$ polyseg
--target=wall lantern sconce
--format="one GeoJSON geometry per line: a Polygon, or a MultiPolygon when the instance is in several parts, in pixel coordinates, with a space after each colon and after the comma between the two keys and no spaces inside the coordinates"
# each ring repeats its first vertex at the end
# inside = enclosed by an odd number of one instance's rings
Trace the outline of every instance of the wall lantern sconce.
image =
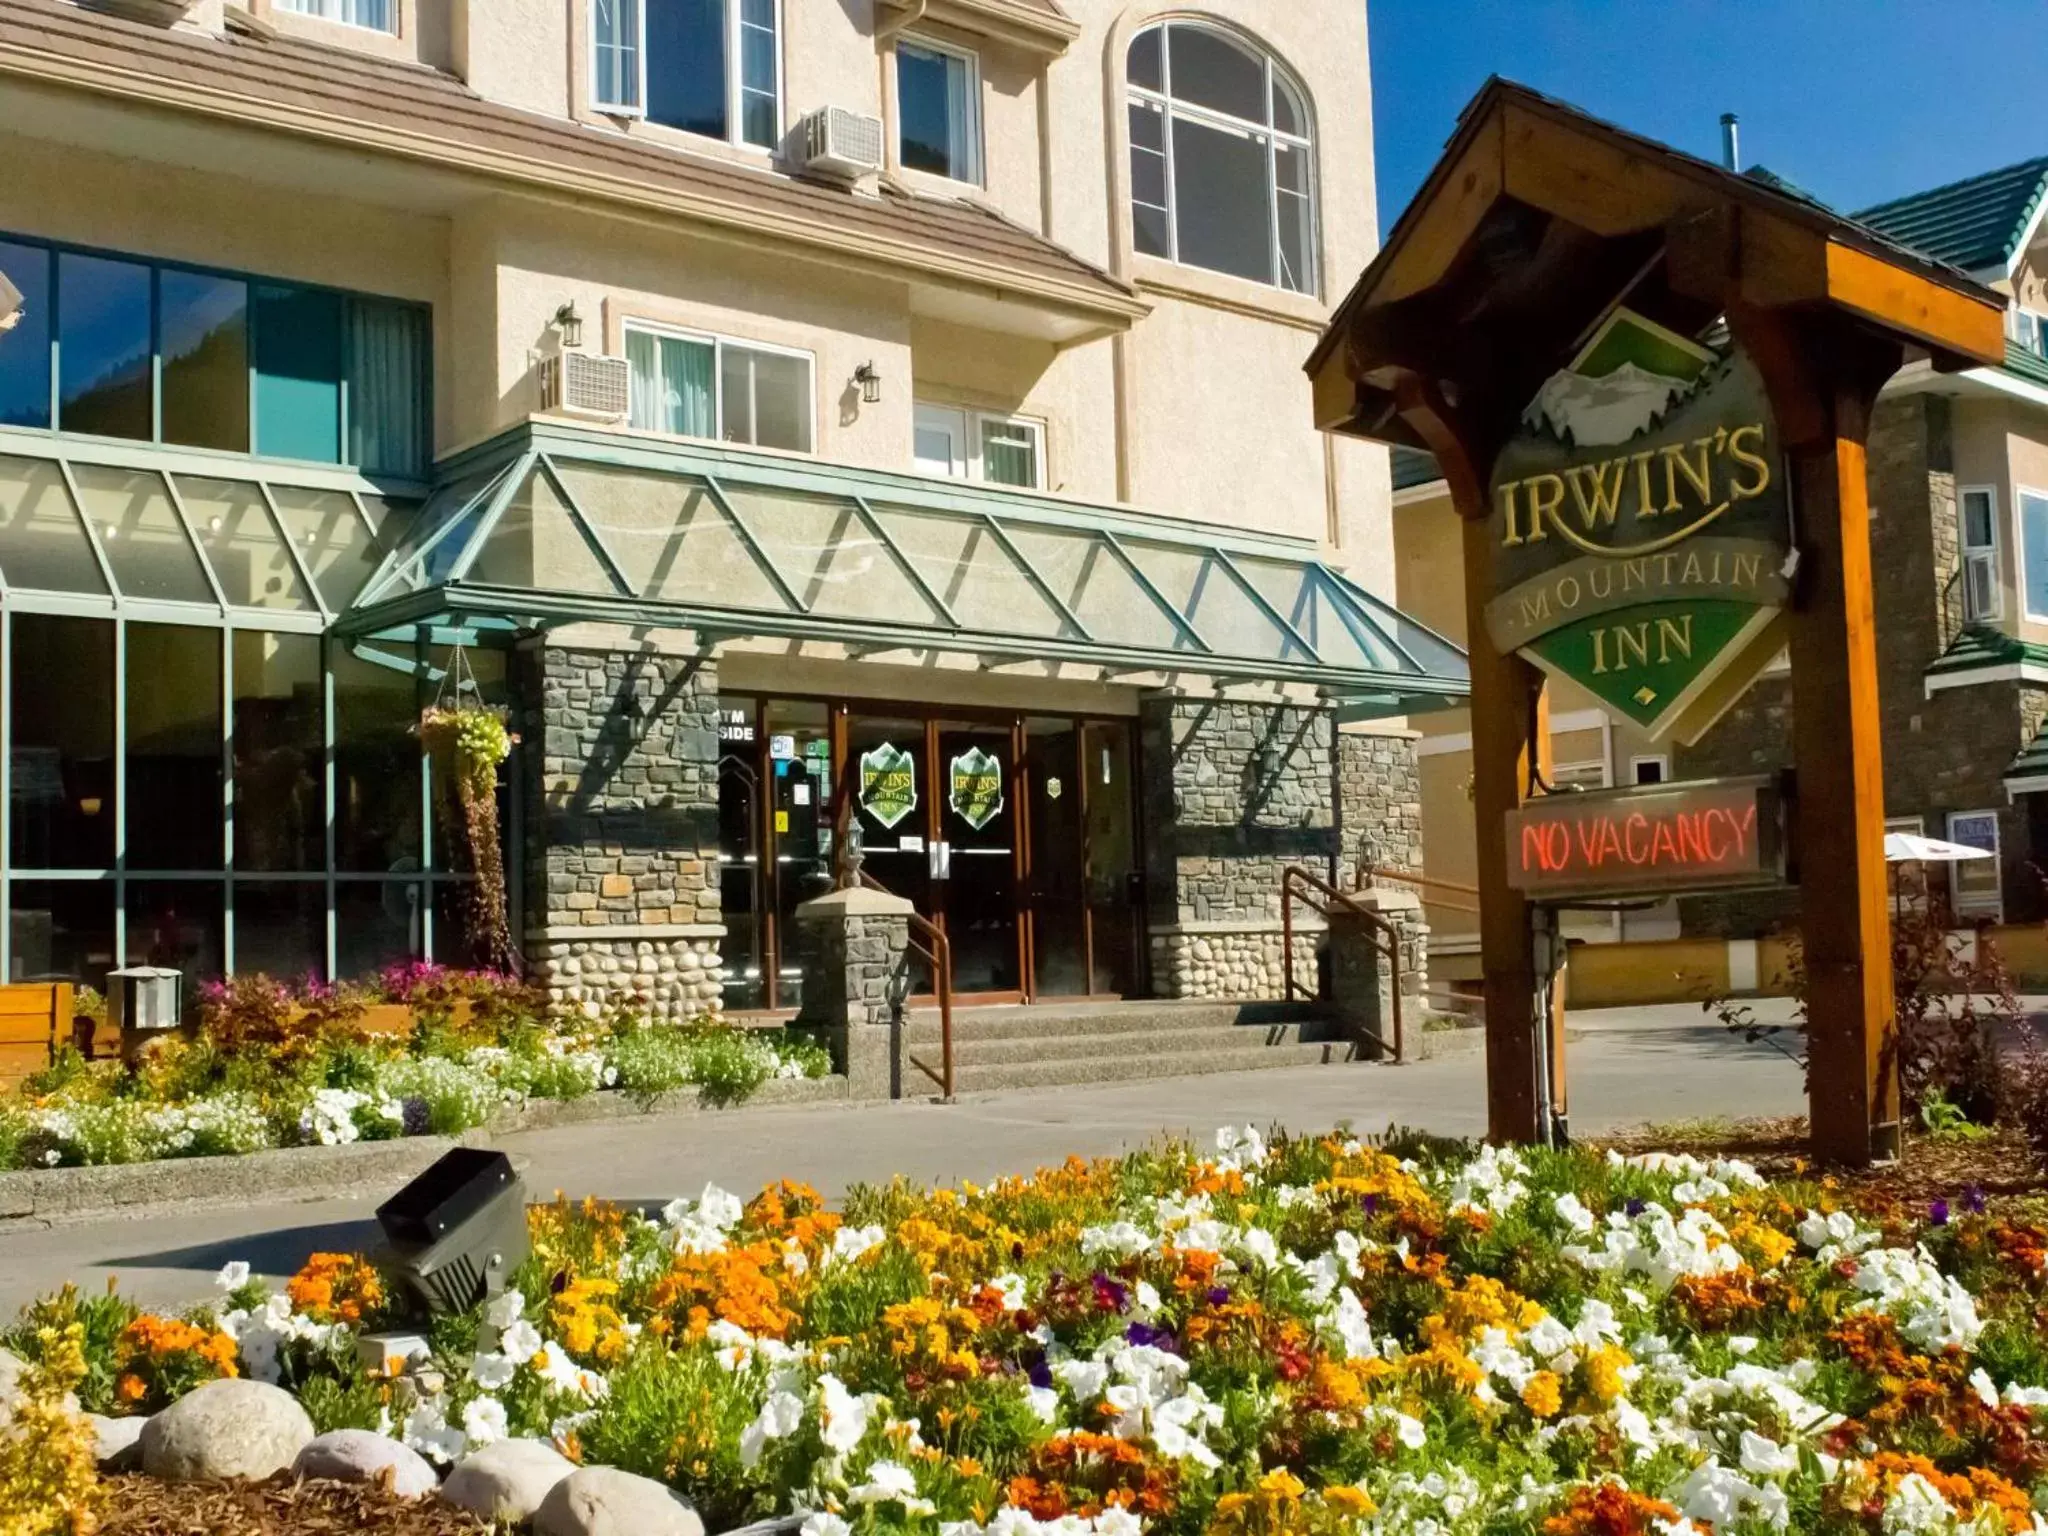
{"type": "Polygon", "coordinates": [[[81,814],[87,817],[94,817],[98,815],[102,808],[103,801],[101,796],[95,795],[85,795],[80,797],[78,804],[81,814]]]}
{"type": "Polygon", "coordinates": [[[853,377],[860,387],[861,398],[864,404],[878,404],[882,397],[882,379],[873,362],[869,361],[863,363],[856,368],[853,377]]]}
{"type": "Polygon", "coordinates": [[[565,348],[580,348],[582,344],[583,322],[572,300],[560,306],[553,317],[553,323],[560,333],[562,344],[565,348]]]}

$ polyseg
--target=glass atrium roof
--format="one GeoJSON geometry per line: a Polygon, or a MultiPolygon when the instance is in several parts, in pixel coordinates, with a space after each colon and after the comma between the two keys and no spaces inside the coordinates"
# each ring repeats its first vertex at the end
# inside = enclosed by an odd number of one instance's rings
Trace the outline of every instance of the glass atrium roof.
{"type": "Polygon", "coordinates": [[[1318,560],[1313,545],[1003,488],[805,461],[719,445],[657,443],[554,423],[529,423],[443,465],[442,481],[337,628],[358,635],[433,626],[526,632],[582,621],[690,628],[709,637],[762,635],[843,642],[862,654],[904,648],[971,653],[995,661],[1044,658],[1098,665],[1118,674],[1163,673],[1316,685],[1358,719],[1461,702],[1469,686],[1464,653],[1318,560]]]}

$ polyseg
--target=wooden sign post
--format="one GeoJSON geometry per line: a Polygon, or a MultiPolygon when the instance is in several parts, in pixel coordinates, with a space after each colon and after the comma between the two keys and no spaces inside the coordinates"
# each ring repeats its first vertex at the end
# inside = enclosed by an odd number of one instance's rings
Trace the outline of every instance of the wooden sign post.
{"type": "Polygon", "coordinates": [[[1912,355],[1951,370],[2003,361],[2003,298],[1808,201],[1608,125],[1497,79],[1470,104],[1446,153],[1333,320],[1308,364],[1323,429],[1430,450],[1462,518],[1491,1134],[1498,1141],[1543,1138],[1540,1061],[1551,1062],[1551,1102],[1563,1106],[1561,1011],[1541,990],[1529,881],[1510,874],[1509,820],[1548,786],[1546,672],[1573,679],[1647,731],[1696,740],[1780,648],[1791,653],[1797,807],[1795,847],[1809,994],[1811,1130],[1817,1154],[1856,1165],[1897,1152],[1898,1113],[1864,445],[1879,388],[1912,355]]]}

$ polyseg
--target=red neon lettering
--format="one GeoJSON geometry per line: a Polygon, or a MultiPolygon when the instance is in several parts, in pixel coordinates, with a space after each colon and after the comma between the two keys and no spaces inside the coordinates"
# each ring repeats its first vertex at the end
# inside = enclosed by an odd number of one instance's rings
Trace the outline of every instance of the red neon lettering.
{"type": "Polygon", "coordinates": [[[1646,817],[1639,812],[1630,814],[1625,824],[1625,846],[1624,855],[1629,863],[1639,865],[1648,860],[1649,850],[1638,851],[1636,839],[1639,831],[1647,831],[1649,824],[1646,817]]]}
{"type": "Polygon", "coordinates": [[[1601,824],[1600,857],[1596,860],[1596,864],[1605,862],[1609,851],[1619,857],[1625,857],[1621,839],[1612,818],[1603,818],[1601,824]]]}
{"type": "Polygon", "coordinates": [[[1667,851],[1672,861],[1681,863],[1685,861],[1678,847],[1670,822],[1666,820],[1658,820],[1653,827],[1651,863],[1657,864],[1667,851]]]}
{"type": "Polygon", "coordinates": [[[1600,856],[1599,821],[1581,821],[1574,822],[1578,843],[1583,862],[1589,866],[1597,868],[1601,861],[1600,856]]]}
{"type": "Polygon", "coordinates": [[[1731,815],[1729,819],[1734,822],[1737,852],[1747,857],[1748,852],[1747,843],[1748,836],[1754,828],[1757,812],[1756,804],[1750,803],[1739,819],[1731,815]]]}
{"type": "Polygon", "coordinates": [[[1711,809],[1701,814],[1701,838],[1706,857],[1714,863],[1720,863],[1726,856],[1725,843],[1717,848],[1712,833],[1727,813],[1719,809],[1711,809]]]}
{"type": "Polygon", "coordinates": [[[1550,869],[1548,862],[1543,856],[1543,828],[1533,824],[1524,824],[1521,838],[1520,857],[1522,868],[1526,871],[1532,868],[1550,869]]]}

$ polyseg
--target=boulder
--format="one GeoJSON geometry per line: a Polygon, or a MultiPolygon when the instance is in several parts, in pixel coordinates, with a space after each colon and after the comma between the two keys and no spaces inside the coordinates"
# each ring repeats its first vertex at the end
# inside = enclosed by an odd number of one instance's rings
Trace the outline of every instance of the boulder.
{"type": "Polygon", "coordinates": [[[595,1467],[578,1470],[556,1484],[534,1514],[534,1536],[704,1536],[705,1526],[688,1500],[660,1482],[612,1468],[595,1467]]]}
{"type": "Polygon", "coordinates": [[[416,1498],[435,1491],[440,1482],[432,1466],[414,1450],[391,1438],[361,1429],[340,1429],[317,1436],[300,1450],[292,1469],[301,1478],[368,1484],[387,1483],[391,1492],[402,1498],[416,1498]]]}
{"type": "Polygon", "coordinates": [[[259,1480],[290,1468],[304,1446],[314,1438],[314,1427],[292,1394],[271,1385],[244,1379],[225,1379],[203,1384],[148,1420],[140,1439],[143,1471],[164,1481],[187,1482],[236,1478],[259,1480]]]}
{"type": "Polygon", "coordinates": [[[146,1416],[111,1418],[96,1414],[86,1414],[86,1420],[94,1429],[99,1469],[105,1473],[123,1473],[136,1470],[141,1463],[140,1438],[148,1421],[146,1416]]]}
{"type": "Polygon", "coordinates": [[[523,1439],[506,1439],[489,1444],[455,1464],[441,1490],[443,1500],[489,1521],[511,1523],[532,1518],[552,1489],[577,1470],[574,1465],[545,1442],[523,1439]]]}

